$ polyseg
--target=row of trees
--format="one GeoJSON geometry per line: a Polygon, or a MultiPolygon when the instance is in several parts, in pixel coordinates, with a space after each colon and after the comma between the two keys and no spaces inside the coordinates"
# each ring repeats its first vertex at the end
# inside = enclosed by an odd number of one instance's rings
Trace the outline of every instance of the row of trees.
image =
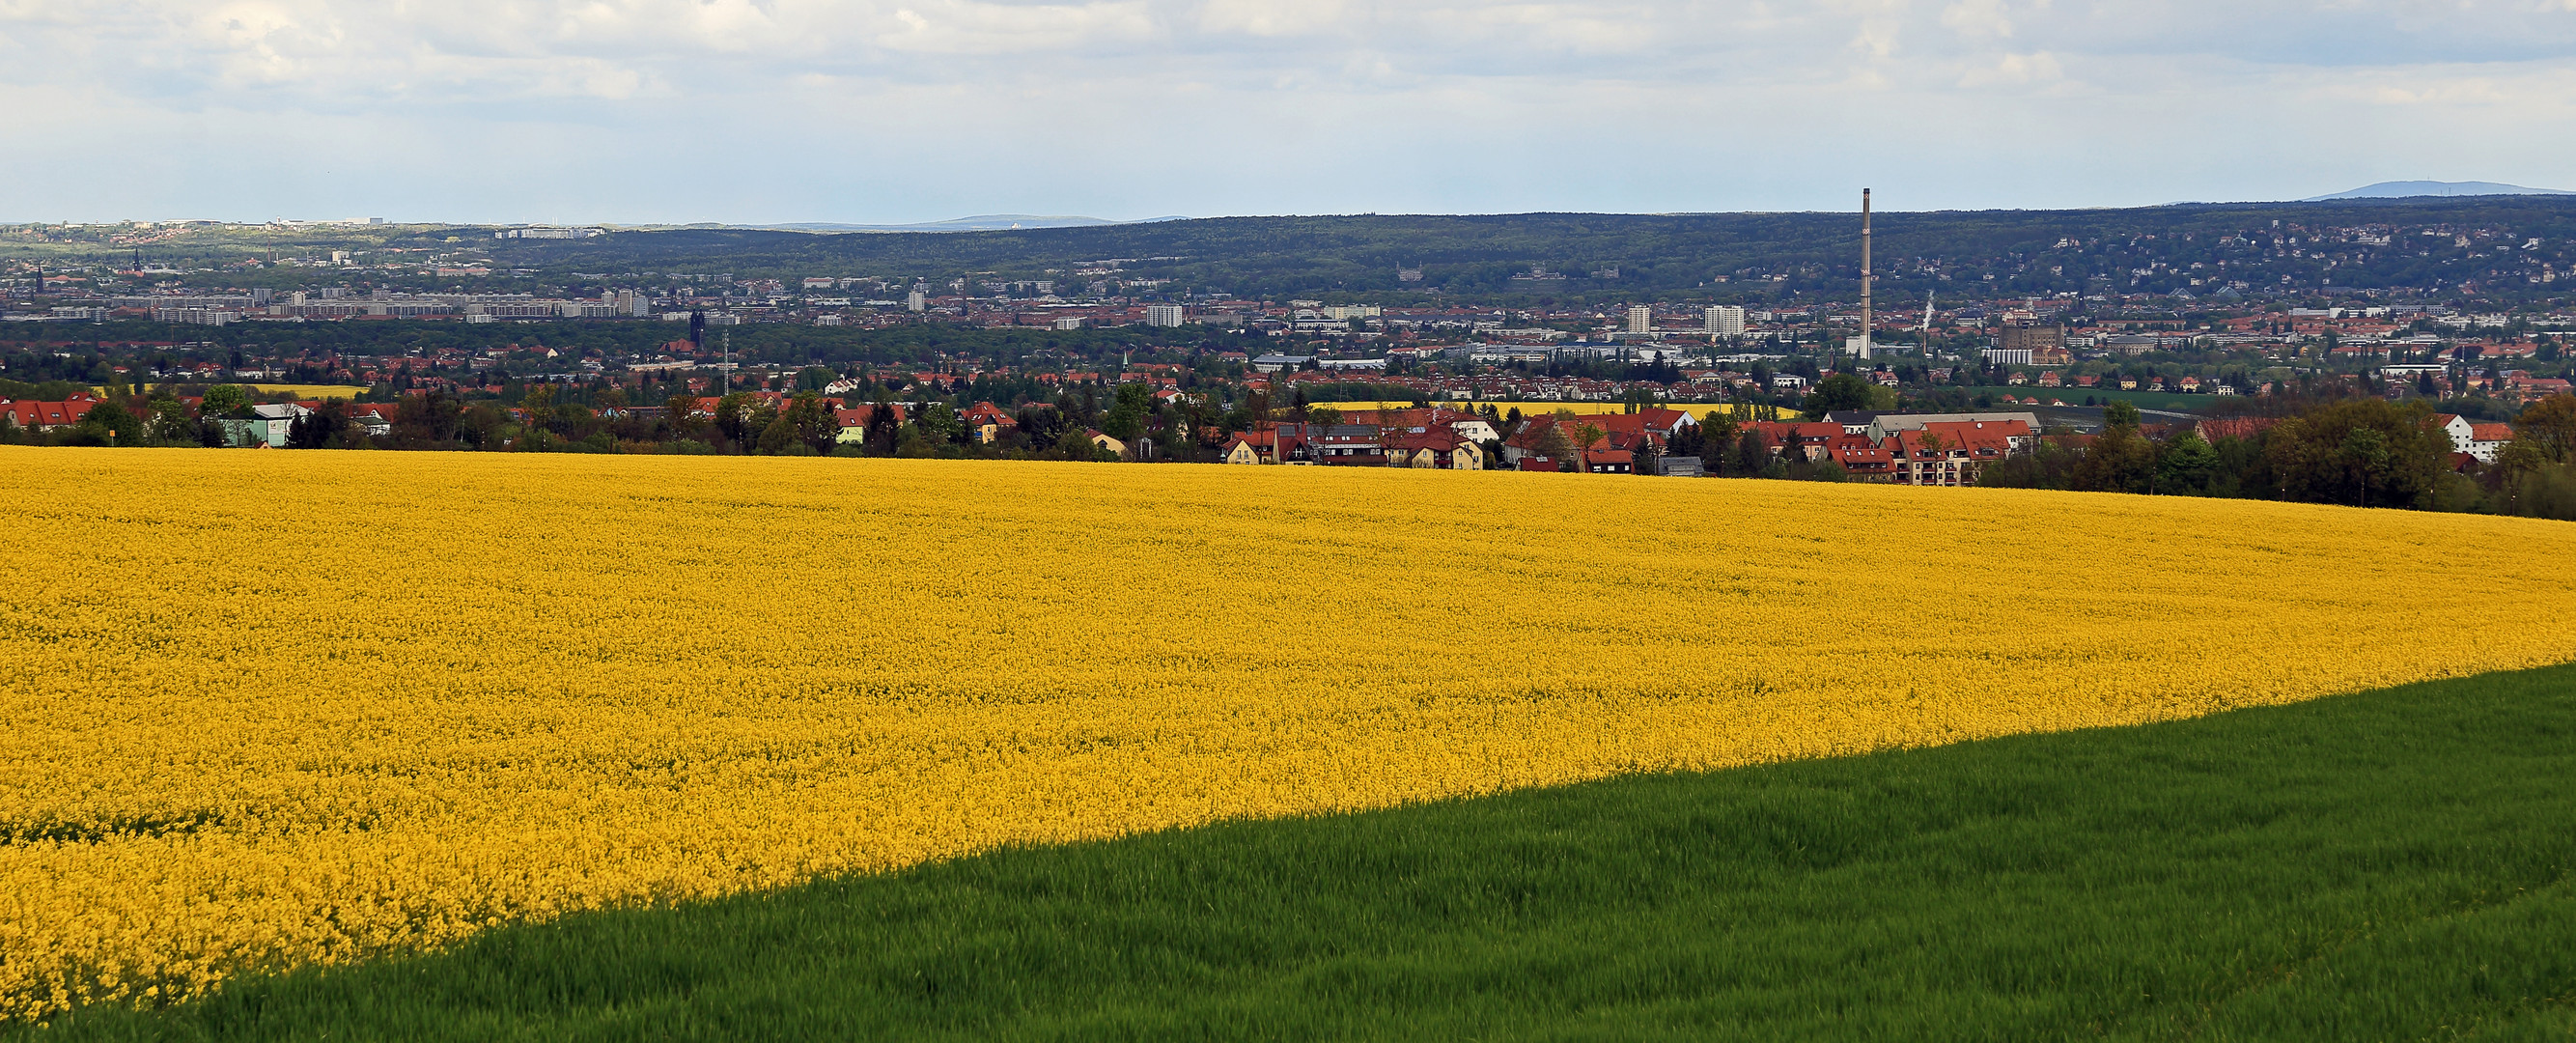
{"type": "Polygon", "coordinates": [[[2207,440],[2189,426],[2153,435],[2142,426],[2136,409],[2120,402],[2106,407],[2106,429],[2088,441],[2061,435],[2043,438],[2034,451],[1987,465],[1978,478],[1981,485],[2174,495],[2256,498],[2360,506],[2527,515],[2576,520],[2576,396],[2559,395],[2531,404],[2514,420],[2517,434],[2492,463],[2456,469],[2450,436],[2432,424],[2432,408],[2419,400],[2395,402],[2370,396],[2313,400],[2259,433],[2207,440]]]}

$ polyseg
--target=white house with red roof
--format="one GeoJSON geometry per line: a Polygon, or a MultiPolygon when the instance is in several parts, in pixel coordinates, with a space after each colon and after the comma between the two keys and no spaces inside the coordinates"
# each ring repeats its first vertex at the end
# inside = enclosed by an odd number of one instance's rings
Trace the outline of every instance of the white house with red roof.
{"type": "Polygon", "coordinates": [[[2458,414],[2435,414],[2429,422],[2438,430],[2450,438],[2454,453],[2466,454],[2484,463],[2493,463],[2505,444],[2513,440],[2514,432],[2509,424],[2472,422],[2458,414]]]}

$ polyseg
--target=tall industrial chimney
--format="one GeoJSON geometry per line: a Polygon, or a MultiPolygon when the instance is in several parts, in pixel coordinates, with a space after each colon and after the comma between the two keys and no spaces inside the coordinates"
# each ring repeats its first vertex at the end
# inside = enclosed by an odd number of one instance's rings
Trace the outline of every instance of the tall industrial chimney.
{"type": "Polygon", "coordinates": [[[1858,359],[1867,360],[1872,358],[1871,336],[1873,327],[1872,306],[1872,266],[1871,189],[1863,188],[1863,226],[1861,244],[1861,309],[1858,359]]]}

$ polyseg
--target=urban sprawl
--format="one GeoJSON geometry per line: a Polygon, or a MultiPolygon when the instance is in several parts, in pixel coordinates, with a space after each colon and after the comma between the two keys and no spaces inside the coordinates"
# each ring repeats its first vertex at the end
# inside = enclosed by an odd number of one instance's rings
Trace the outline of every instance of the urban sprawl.
{"type": "MultiPolygon", "coordinates": [[[[2232,276],[2228,260],[2140,268],[2080,290],[2016,295],[1972,282],[1946,303],[1935,266],[1901,259],[1870,275],[1879,295],[1775,293],[1745,302],[1572,300],[1244,299],[1127,275],[1142,259],[1097,259],[1033,279],[852,276],[581,275],[577,293],[437,291],[419,283],[495,279],[494,262],[469,245],[426,251],[338,251],[198,268],[155,266],[142,258],[154,228],[122,230],[126,265],[12,265],[0,436],[56,443],[971,456],[1815,478],[1965,486],[2011,471],[2010,483],[2178,492],[2170,455],[2186,454],[2182,485],[2215,446],[2262,444],[2274,427],[2368,400],[2387,414],[2343,423],[2424,432],[2454,486],[2567,461],[2555,428],[2517,457],[2515,419],[2570,389],[2563,345],[2576,320],[2554,297],[2494,303],[2471,284],[2416,293],[2326,285],[2277,289],[2232,276]],[[2146,454],[2118,470],[2098,442],[2135,438],[2146,454]],[[208,285],[256,268],[261,286],[208,285]],[[327,338],[280,332],[319,324],[341,331],[327,338]]],[[[2559,243],[2487,232],[2354,227],[2222,244],[2304,260],[2413,247],[2512,265],[2521,289],[2555,289],[2559,243]]],[[[2354,496],[2432,496],[2441,476],[2363,477],[2354,496]]],[[[589,239],[600,230],[528,228],[495,231],[500,238],[589,239]]],[[[1568,277],[1537,264],[1514,278],[1539,292],[1568,277]]],[[[1420,269],[1396,269],[1397,286],[1421,281],[1420,269]]]]}

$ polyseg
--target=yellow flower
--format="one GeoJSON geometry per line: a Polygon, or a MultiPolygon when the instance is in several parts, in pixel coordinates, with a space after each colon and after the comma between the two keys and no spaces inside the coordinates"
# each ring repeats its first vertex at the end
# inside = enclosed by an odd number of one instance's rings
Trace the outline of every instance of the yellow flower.
{"type": "Polygon", "coordinates": [[[1068,841],[1237,818],[1372,807],[1647,770],[1703,769],[2040,730],[2127,724],[2564,659],[2556,622],[2576,608],[2575,527],[2552,522],[2228,501],[1676,479],[1577,481],[1505,473],[908,461],[0,448],[0,532],[0,830],[0,1018],[36,1020],[83,1002],[185,1001],[235,972],[445,945],[491,925],[608,906],[690,900],[1027,842],[1068,841]]]}

